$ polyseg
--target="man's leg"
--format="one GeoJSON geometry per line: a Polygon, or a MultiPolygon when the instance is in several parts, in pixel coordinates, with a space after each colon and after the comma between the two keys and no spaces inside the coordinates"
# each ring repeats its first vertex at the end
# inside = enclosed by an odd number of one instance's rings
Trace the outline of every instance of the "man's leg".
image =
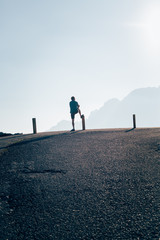
{"type": "Polygon", "coordinates": [[[73,129],[75,129],[74,118],[72,118],[72,123],[73,129]]]}
{"type": "Polygon", "coordinates": [[[71,131],[75,131],[75,123],[74,122],[75,114],[71,113],[72,124],[73,128],[71,131]]]}
{"type": "Polygon", "coordinates": [[[82,117],[81,112],[81,110],[79,108],[78,111],[80,115],[80,117],[82,117]]]}

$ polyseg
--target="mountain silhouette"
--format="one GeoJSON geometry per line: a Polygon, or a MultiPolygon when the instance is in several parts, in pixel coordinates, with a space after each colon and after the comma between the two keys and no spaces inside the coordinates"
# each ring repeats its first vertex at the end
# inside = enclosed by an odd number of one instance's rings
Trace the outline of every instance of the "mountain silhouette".
{"type": "MultiPolygon", "coordinates": [[[[115,98],[108,101],[99,109],[92,112],[86,120],[86,129],[109,128],[129,128],[133,126],[132,114],[136,114],[137,127],[160,127],[160,87],[157,88],[153,87],[149,87],[147,88],[143,88],[137,89],[133,91],[129,94],[121,101],[115,98]]],[[[71,127],[71,121],[61,121],[55,126],[49,130],[69,130],[71,127]]],[[[76,129],[81,129],[81,122],[76,122],[76,129]]]]}

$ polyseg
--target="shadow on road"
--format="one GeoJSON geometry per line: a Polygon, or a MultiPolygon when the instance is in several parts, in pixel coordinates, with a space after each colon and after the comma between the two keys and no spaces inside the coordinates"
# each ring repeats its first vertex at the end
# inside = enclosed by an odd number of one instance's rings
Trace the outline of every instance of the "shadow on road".
{"type": "Polygon", "coordinates": [[[18,146],[26,144],[33,142],[35,142],[48,139],[53,138],[57,136],[70,135],[75,134],[82,131],[83,130],[79,130],[74,132],[69,132],[61,133],[57,135],[53,134],[55,135],[45,136],[43,136],[32,139],[23,140],[19,142],[15,143],[12,144],[7,147],[6,148],[14,146],[18,146]]]}
{"type": "Polygon", "coordinates": [[[132,129],[127,130],[124,132],[129,132],[134,130],[136,128],[132,128],[132,129]]]}

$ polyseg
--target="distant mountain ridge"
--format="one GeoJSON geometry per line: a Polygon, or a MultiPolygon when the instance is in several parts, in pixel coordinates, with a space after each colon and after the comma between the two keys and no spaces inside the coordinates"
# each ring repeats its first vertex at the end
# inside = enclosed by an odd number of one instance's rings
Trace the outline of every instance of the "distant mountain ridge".
{"type": "MultiPolygon", "coordinates": [[[[160,127],[160,87],[156,88],[157,87],[150,87],[144,88],[137,89],[133,91],[129,94],[121,101],[115,98],[108,101],[99,109],[92,112],[86,120],[86,128],[90,129],[103,128],[125,128],[132,127],[132,114],[136,114],[137,123],[137,127],[160,127]]],[[[55,126],[50,129],[51,131],[55,130],[59,131],[60,130],[67,130],[71,129],[71,121],[67,121],[63,120],[55,126]]],[[[81,130],[81,122],[76,122],[76,128],[81,130]]]]}

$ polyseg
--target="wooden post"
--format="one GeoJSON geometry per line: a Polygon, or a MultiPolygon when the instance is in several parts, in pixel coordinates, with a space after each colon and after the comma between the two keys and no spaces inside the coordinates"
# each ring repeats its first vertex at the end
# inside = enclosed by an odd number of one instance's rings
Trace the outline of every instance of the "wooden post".
{"type": "Polygon", "coordinates": [[[36,122],[36,118],[32,118],[33,128],[33,134],[36,134],[37,132],[36,122]]]}
{"type": "Polygon", "coordinates": [[[133,114],[133,128],[136,128],[136,116],[137,115],[133,114]]]}
{"type": "Polygon", "coordinates": [[[81,116],[82,120],[82,130],[85,130],[85,116],[83,115],[81,116]]]}

